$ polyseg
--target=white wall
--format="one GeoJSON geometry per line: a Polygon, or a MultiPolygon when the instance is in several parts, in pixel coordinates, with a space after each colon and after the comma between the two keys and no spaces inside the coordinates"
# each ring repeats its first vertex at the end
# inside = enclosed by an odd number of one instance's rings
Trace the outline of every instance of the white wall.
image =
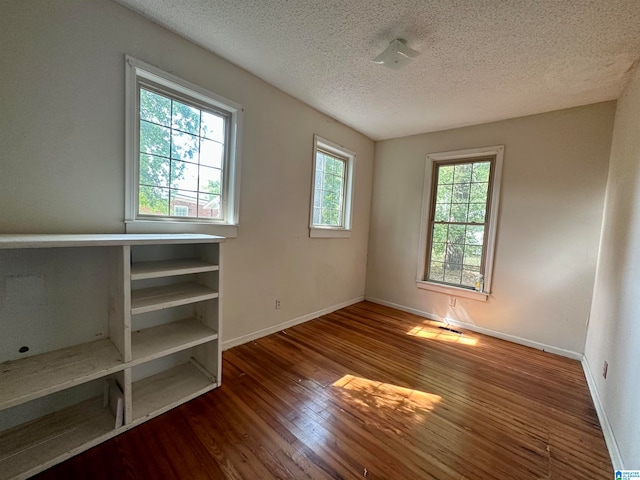
{"type": "Polygon", "coordinates": [[[624,93],[619,99],[615,119],[609,174],[607,184],[601,244],[592,305],[590,322],[585,349],[585,358],[594,379],[597,395],[603,407],[626,469],[640,469],[640,170],[640,69],[636,71],[624,93]],[[604,361],[608,361],[609,367],[606,381],[601,374],[604,361]]]}
{"type": "Polygon", "coordinates": [[[224,341],[239,337],[364,295],[364,290],[374,145],[370,139],[305,105],[241,69],[175,35],[123,7],[108,0],[14,0],[2,2],[0,20],[0,203],[2,210],[0,233],[124,233],[124,53],[129,54],[242,104],[245,108],[239,238],[229,240],[225,247],[224,341]],[[355,151],[358,155],[352,239],[309,239],[308,230],[313,138],[315,133],[355,151]],[[282,310],[274,310],[275,297],[282,300],[282,310]]]}
{"type": "Polygon", "coordinates": [[[594,278],[615,104],[608,102],[594,105],[493,123],[378,142],[376,152],[368,262],[366,296],[437,316],[444,316],[514,339],[555,347],[562,353],[582,353],[584,344],[594,278]],[[458,298],[456,307],[449,307],[447,295],[417,289],[416,276],[425,157],[428,153],[487,146],[505,144],[504,163],[492,293],[487,302],[458,298]]]}

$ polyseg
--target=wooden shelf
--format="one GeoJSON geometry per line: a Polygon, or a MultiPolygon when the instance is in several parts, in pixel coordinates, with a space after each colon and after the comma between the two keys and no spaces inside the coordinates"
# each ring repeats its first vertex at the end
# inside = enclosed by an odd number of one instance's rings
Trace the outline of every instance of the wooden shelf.
{"type": "Polygon", "coordinates": [[[2,234],[0,238],[0,249],[70,247],[140,245],[157,244],[218,243],[225,241],[224,237],[202,234],[74,234],[63,235],[47,234],[38,235],[2,234]]]}
{"type": "Polygon", "coordinates": [[[168,355],[218,338],[217,332],[203,325],[195,319],[189,319],[133,332],[131,337],[132,349],[132,358],[131,365],[135,365],[168,355]]]}
{"type": "Polygon", "coordinates": [[[114,418],[108,408],[103,407],[103,397],[98,397],[43,417],[37,420],[9,430],[0,434],[0,477],[9,479],[18,478],[25,478],[91,447],[114,435],[114,418]],[[34,458],[38,458],[37,467],[34,467],[34,458]]]}
{"type": "Polygon", "coordinates": [[[135,263],[131,266],[131,280],[138,280],[171,276],[217,271],[220,268],[216,265],[203,261],[192,259],[177,259],[179,260],[158,261],[135,263]]]}
{"type": "Polygon", "coordinates": [[[104,376],[124,368],[123,360],[120,353],[109,339],[104,339],[0,364],[0,369],[2,382],[0,390],[0,409],[4,409],[104,376]]]}
{"type": "Polygon", "coordinates": [[[218,293],[213,290],[196,283],[191,282],[134,290],[131,293],[131,313],[134,315],[197,302],[213,299],[218,297],[218,293]]]}
{"type": "Polygon", "coordinates": [[[133,423],[140,422],[147,418],[161,414],[216,387],[216,383],[202,373],[201,367],[196,366],[195,362],[181,365],[133,383],[133,423]]]}

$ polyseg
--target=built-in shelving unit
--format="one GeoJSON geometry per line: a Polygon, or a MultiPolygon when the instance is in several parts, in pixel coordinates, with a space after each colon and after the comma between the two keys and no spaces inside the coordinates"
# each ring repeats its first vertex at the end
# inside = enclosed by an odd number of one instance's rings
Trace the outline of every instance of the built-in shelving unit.
{"type": "Polygon", "coordinates": [[[0,282],[4,282],[0,304],[0,323],[3,327],[0,343],[0,479],[24,479],[219,386],[221,378],[220,326],[221,322],[221,248],[224,238],[207,235],[0,235],[0,282]]]}

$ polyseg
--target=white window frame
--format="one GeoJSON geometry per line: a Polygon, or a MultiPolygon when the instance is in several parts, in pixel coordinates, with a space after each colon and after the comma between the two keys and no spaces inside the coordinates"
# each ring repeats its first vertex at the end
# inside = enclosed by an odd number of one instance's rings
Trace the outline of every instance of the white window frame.
{"type": "Polygon", "coordinates": [[[423,197],[421,226],[418,259],[417,278],[416,283],[418,288],[459,297],[463,297],[486,302],[491,292],[491,288],[497,229],[504,149],[504,145],[498,145],[479,148],[442,152],[428,154],[426,158],[423,197]],[[471,160],[484,158],[488,156],[495,156],[495,165],[492,182],[492,190],[489,194],[490,200],[489,225],[487,238],[484,277],[484,291],[477,291],[461,287],[447,285],[426,280],[426,274],[427,242],[429,234],[429,213],[431,209],[433,163],[448,160],[471,160]]]}
{"type": "Polygon", "coordinates": [[[355,180],[355,170],[356,156],[355,152],[328,140],[318,135],[314,135],[310,209],[309,224],[310,238],[347,238],[351,237],[353,206],[353,199],[355,180]],[[314,224],[313,219],[315,189],[316,177],[316,158],[318,150],[324,151],[346,160],[345,179],[345,191],[343,201],[344,222],[342,226],[327,226],[314,224]]]}
{"type": "Polygon", "coordinates": [[[236,237],[239,218],[242,122],[243,109],[241,105],[208,90],[125,54],[125,93],[126,99],[125,130],[125,221],[127,233],[159,233],[198,232],[211,233],[228,237],[236,237]],[[227,143],[225,147],[228,151],[228,160],[225,166],[226,193],[222,199],[223,219],[164,217],[156,218],[138,215],[139,159],[139,114],[138,79],[156,84],[179,97],[184,96],[229,114],[227,143]]]}

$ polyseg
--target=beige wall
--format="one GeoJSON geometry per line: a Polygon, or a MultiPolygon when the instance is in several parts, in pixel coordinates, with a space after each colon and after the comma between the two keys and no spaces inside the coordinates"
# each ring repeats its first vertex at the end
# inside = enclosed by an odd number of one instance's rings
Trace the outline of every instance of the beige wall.
{"type": "Polygon", "coordinates": [[[224,340],[230,340],[364,295],[369,210],[374,144],[370,139],[305,105],[241,69],[175,35],[115,3],[105,0],[3,1],[0,19],[0,143],[1,147],[0,203],[3,207],[0,233],[112,233],[124,231],[124,54],[129,54],[242,104],[245,108],[239,238],[228,240],[225,250],[224,340]],[[315,133],[355,151],[358,155],[352,239],[309,239],[308,230],[313,138],[315,133]],[[275,297],[282,300],[282,310],[274,310],[275,297]]]}
{"type": "Polygon", "coordinates": [[[640,70],[636,70],[629,85],[618,101],[613,136],[609,175],[607,185],[601,245],[595,284],[589,329],[585,349],[585,359],[593,376],[598,397],[602,403],[606,416],[611,427],[625,468],[630,469],[640,469],[640,343],[640,118],[640,70]],[[607,380],[600,375],[605,360],[609,365],[607,380]]]}
{"type": "Polygon", "coordinates": [[[445,316],[505,336],[579,353],[583,350],[592,292],[601,221],[615,103],[610,102],[493,123],[378,142],[376,148],[366,291],[367,296],[440,317],[445,316]],[[492,292],[487,303],[458,297],[456,307],[449,307],[447,295],[417,289],[416,275],[425,157],[428,153],[487,146],[505,144],[505,151],[492,292]]]}

